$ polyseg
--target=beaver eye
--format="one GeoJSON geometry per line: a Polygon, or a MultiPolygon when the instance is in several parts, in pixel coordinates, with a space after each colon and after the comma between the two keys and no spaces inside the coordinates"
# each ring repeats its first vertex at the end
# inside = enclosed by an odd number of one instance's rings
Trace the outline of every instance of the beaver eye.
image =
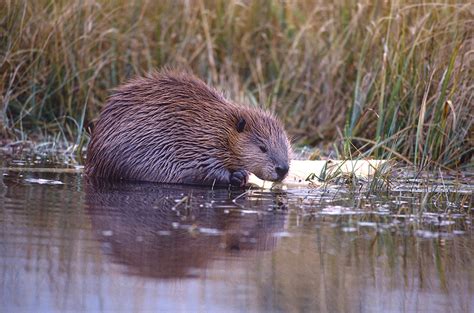
{"type": "Polygon", "coordinates": [[[264,146],[259,146],[260,149],[262,153],[266,153],[267,152],[267,148],[264,146]]]}

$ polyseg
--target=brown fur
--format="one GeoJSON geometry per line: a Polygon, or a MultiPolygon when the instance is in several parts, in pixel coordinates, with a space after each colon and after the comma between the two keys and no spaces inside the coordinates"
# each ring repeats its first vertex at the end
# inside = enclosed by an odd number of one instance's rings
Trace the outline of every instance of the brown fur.
{"type": "Polygon", "coordinates": [[[118,88],[110,97],[95,126],[88,150],[86,168],[86,175],[114,179],[123,179],[175,183],[210,184],[226,185],[242,178],[235,173],[251,172],[262,179],[275,181],[283,179],[288,168],[290,147],[286,134],[280,122],[272,115],[262,110],[240,106],[228,100],[221,94],[190,74],[168,71],[152,73],[145,77],[136,78],[118,88]],[[275,170],[280,165],[280,176],[275,170]]]}

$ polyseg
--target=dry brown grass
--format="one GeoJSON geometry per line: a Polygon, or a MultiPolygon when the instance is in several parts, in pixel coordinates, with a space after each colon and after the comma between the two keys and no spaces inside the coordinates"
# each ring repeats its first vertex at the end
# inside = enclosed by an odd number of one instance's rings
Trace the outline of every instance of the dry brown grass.
{"type": "Polygon", "coordinates": [[[131,76],[165,65],[192,70],[205,80],[225,90],[232,98],[250,105],[264,106],[278,113],[299,143],[313,144],[334,142],[343,156],[361,154],[382,157],[402,155],[418,166],[433,164],[455,166],[470,159],[473,151],[473,111],[474,79],[473,49],[474,9],[470,2],[442,1],[438,2],[322,1],[154,1],[126,0],[22,1],[7,0],[0,4],[0,92],[3,108],[0,120],[3,133],[21,139],[50,136],[79,143],[84,141],[84,126],[97,115],[110,89],[131,76]]]}

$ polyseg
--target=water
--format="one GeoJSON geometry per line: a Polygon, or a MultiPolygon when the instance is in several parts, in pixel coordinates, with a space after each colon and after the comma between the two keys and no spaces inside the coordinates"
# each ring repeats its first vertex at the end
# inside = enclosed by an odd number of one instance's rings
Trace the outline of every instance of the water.
{"type": "Polygon", "coordinates": [[[313,190],[264,191],[256,190],[246,192],[143,183],[105,183],[85,180],[77,169],[32,169],[41,161],[4,161],[4,166],[25,167],[23,171],[16,169],[4,170],[0,184],[0,304],[4,312],[251,312],[474,312],[474,236],[472,224],[472,177],[453,179],[439,176],[427,185],[423,178],[401,177],[389,192],[373,193],[360,186],[335,185],[313,190]]]}

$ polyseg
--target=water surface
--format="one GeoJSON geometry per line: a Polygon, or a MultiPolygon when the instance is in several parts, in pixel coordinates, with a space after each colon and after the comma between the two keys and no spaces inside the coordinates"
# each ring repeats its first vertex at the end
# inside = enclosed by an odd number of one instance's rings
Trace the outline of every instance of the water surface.
{"type": "Polygon", "coordinates": [[[438,176],[427,185],[423,177],[408,176],[400,179],[386,192],[368,192],[366,186],[331,185],[315,189],[276,191],[251,190],[245,191],[144,183],[108,183],[85,180],[80,171],[36,170],[34,161],[4,161],[0,192],[0,304],[5,312],[58,312],[73,311],[106,312],[306,312],[474,312],[474,237],[472,227],[472,176],[454,179],[438,176]]]}

